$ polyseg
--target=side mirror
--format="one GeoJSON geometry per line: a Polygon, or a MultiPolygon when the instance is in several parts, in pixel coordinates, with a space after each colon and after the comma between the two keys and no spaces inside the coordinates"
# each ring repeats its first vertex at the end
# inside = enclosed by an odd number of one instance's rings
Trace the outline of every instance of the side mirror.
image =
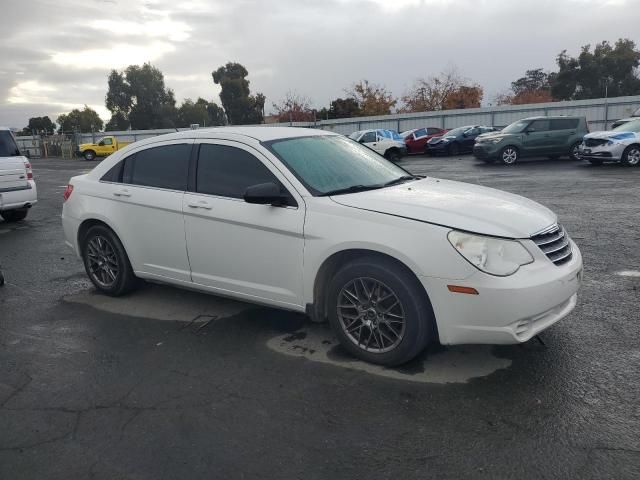
{"type": "Polygon", "coordinates": [[[362,137],[357,141],[362,144],[365,142],[365,141],[364,137],[362,137]]]}
{"type": "Polygon", "coordinates": [[[278,206],[282,206],[287,204],[287,197],[282,194],[279,186],[272,182],[257,184],[248,187],[244,194],[244,198],[245,202],[253,204],[260,204],[278,206]]]}
{"type": "Polygon", "coordinates": [[[102,141],[97,144],[100,146],[104,146],[104,142],[102,141]]]}
{"type": "Polygon", "coordinates": [[[532,133],[536,131],[536,129],[532,127],[528,127],[525,131],[526,134],[528,134],[532,133]]]}

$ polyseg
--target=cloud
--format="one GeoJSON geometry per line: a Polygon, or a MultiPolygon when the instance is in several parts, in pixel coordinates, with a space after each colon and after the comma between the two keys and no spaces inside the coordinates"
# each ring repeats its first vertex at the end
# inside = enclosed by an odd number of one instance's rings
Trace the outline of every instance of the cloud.
{"type": "Polygon", "coordinates": [[[484,86],[487,100],[531,68],[554,69],[556,56],[563,48],[576,55],[582,45],[625,37],[638,40],[636,17],[620,13],[632,9],[637,0],[370,0],[185,0],[115,0],[96,2],[81,0],[22,0],[4,5],[0,25],[4,40],[0,43],[0,124],[22,127],[32,115],[52,115],[86,104],[101,107],[101,116],[109,117],[103,106],[109,70],[150,61],[165,73],[167,85],[175,90],[177,99],[202,97],[218,101],[219,87],[212,82],[211,71],[229,61],[238,61],[248,68],[252,91],[265,93],[268,106],[292,89],[310,98],[319,109],[363,77],[388,88],[399,97],[416,78],[436,74],[451,65],[456,65],[461,73],[484,86]]]}

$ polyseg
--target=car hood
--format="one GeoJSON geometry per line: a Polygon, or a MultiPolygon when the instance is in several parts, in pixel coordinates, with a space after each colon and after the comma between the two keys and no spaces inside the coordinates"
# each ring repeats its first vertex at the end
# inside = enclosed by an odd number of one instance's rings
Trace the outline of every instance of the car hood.
{"type": "Polygon", "coordinates": [[[446,141],[456,140],[458,138],[453,136],[447,136],[445,133],[444,135],[430,138],[428,141],[429,144],[437,144],[446,141]]]}
{"type": "Polygon", "coordinates": [[[585,139],[611,139],[618,140],[633,139],[638,137],[638,134],[630,131],[601,131],[597,132],[590,133],[584,136],[585,139]]]}
{"type": "Polygon", "coordinates": [[[332,200],[342,205],[411,219],[477,233],[508,238],[527,238],[557,222],[557,216],[547,208],[527,198],[482,186],[446,180],[428,178],[391,187],[351,194],[332,196],[332,200]]]}
{"type": "Polygon", "coordinates": [[[499,131],[498,131],[496,132],[492,132],[484,133],[478,136],[477,139],[479,140],[483,140],[497,138],[501,139],[506,138],[518,136],[521,134],[503,133],[499,131]]]}

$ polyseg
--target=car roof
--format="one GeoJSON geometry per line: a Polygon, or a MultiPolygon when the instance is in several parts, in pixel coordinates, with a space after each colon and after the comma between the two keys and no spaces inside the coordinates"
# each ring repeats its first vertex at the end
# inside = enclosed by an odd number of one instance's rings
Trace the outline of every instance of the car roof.
{"type": "Polygon", "coordinates": [[[178,140],[184,138],[194,138],[198,139],[215,138],[221,138],[227,135],[232,136],[237,138],[238,136],[250,138],[261,142],[287,138],[293,138],[315,136],[338,135],[332,132],[318,129],[295,127],[280,127],[258,126],[228,126],[224,127],[212,127],[189,130],[167,134],[136,142],[139,145],[148,140],[160,140],[165,141],[178,140]]]}
{"type": "Polygon", "coordinates": [[[548,116],[537,116],[529,117],[518,120],[519,121],[535,120],[544,119],[580,119],[584,118],[584,116],[574,115],[550,115],[548,116]]]}

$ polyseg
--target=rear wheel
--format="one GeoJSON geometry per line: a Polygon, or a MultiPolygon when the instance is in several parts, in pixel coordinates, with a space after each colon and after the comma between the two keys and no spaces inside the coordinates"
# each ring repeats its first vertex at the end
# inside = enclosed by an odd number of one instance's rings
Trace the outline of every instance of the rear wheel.
{"type": "Polygon", "coordinates": [[[582,142],[577,142],[572,145],[570,149],[569,158],[572,160],[580,160],[579,152],[579,148],[582,142]]]}
{"type": "Polygon", "coordinates": [[[423,289],[406,270],[394,262],[373,257],[365,257],[348,263],[337,273],[331,281],[328,294],[329,319],[332,327],[344,348],[354,356],[368,362],[390,366],[399,365],[412,359],[422,351],[430,340],[435,337],[435,322],[430,304],[423,289]]]}
{"type": "Polygon", "coordinates": [[[137,286],[137,279],[134,274],[127,255],[118,237],[108,227],[101,225],[97,225],[89,229],[82,242],[82,254],[86,271],[94,286],[100,291],[111,296],[119,296],[129,292],[137,286]]]}
{"type": "Polygon", "coordinates": [[[640,165],[640,145],[631,145],[625,149],[621,158],[621,163],[626,166],[636,166],[640,165]]]}
{"type": "Polygon", "coordinates": [[[507,165],[512,165],[517,162],[519,158],[519,154],[518,149],[512,146],[507,146],[502,149],[500,154],[500,158],[503,163],[507,165]]]}
{"type": "Polygon", "coordinates": [[[9,210],[1,212],[0,215],[7,222],[17,222],[25,219],[28,213],[28,209],[24,208],[24,209],[9,210]]]}
{"type": "Polygon", "coordinates": [[[83,153],[85,160],[90,161],[94,160],[96,155],[94,151],[88,150],[83,153]]]}

